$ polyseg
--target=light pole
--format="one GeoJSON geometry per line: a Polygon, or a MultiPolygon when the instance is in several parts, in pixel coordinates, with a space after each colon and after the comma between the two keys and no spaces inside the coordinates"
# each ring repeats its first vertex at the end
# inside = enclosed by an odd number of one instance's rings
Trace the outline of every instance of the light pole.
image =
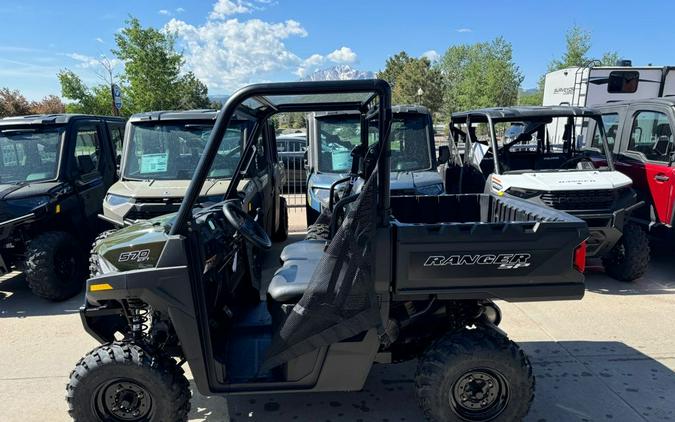
{"type": "Polygon", "coordinates": [[[422,97],[424,94],[424,92],[422,88],[420,86],[417,91],[418,104],[420,104],[421,106],[422,101],[422,97]]]}

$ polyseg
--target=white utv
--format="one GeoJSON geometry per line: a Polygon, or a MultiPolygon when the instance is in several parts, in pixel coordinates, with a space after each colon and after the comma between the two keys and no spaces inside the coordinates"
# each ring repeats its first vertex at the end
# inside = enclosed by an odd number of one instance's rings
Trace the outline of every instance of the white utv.
{"type": "Polygon", "coordinates": [[[498,195],[522,198],[572,214],[587,222],[591,235],[587,242],[587,257],[600,257],[607,274],[618,280],[632,281],[642,276],[646,270],[649,259],[649,243],[645,232],[631,220],[632,213],[644,203],[638,201],[630,178],[615,169],[600,115],[587,108],[557,106],[553,107],[532,107],[496,108],[454,113],[451,120],[451,143],[466,142],[466,152],[462,161],[455,159],[448,162],[446,171],[457,175],[457,186],[450,186],[445,189],[464,193],[479,192],[492,192],[498,195]],[[598,138],[592,143],[600,148],[583,147],[586,135],[598,138]],[[589,119],[595,121],[593,134],[586,133],[589,119]],[[509,130],[512,126],[518,126],[518,131],[509,130]]]}

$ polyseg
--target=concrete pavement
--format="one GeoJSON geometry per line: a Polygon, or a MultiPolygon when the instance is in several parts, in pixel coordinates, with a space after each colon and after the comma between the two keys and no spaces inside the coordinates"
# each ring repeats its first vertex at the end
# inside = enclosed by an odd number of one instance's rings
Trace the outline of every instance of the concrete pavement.
{"type": "MultiPolygon", "coordinates": [[[[675,261],[673,253],[664,246],[655,254],[648,274],[640,281],[630,284],[613,281],[599,272],[589,273],[587,295],[582,301],[501,304],[504,319],[501,327],[527,351],[533,364],[537,380],[536,397],[527,421],[675,421],[675,283],[675,261]]],[[[82,300],[80,296],[62,303],[49,303],[31,295],[20,275],[0,280],[0,400],[0,421],[66,421],[65,386],[69,373],[78,359],[97,344],[83,331],[76,311],[82,300]]],[[[219,421],[418,421],[423,419],[415,402],[412,379],[415,362],[375,366],[363,391],[355,393],[338,393],[220,397],[204,397],[195,392],[190,420],[219,421]]]]}

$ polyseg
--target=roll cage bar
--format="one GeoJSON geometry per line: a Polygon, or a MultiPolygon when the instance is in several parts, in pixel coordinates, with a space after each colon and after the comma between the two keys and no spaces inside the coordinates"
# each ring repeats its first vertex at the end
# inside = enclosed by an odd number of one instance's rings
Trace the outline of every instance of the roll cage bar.
{"type": "MultiPolygon", "coordinates": [[[[390,210],[389,185],[390,169],[389,157],[391,149],[387,140],[391,121],[391,88],[385,80],[374,79],[367,80],[297,82],[253,84],[240,89],[228,98],[219,113],[205,148],[170,231],[170,235],[185,234],[194,206],[212,165],[226,130],[232,118],[238,110],[243,109],[256,118],[256,123],[247,138],[236,169],[225,196],[225,200],[234,198],[243,170],[247,168],[255,150],[255,137],[264,121],[274,114],[288,112],[300,112],[354,110],[366,115],[364,120],[376,118],[379,122],[379,150],[377,164],[378,176],[378,220],[380,224],[387,221],[390,210]],[[346,96],[345,100],[335,101],[335,96],[346,96]],[[326,99],[314,98],[323,95],[326,99]]],[[[362,132],[362,141],[367,138],[367,132],[362,132]]]]}
{"type": "MultiPolygon", "coordinates": [[[[596,127],[599,129],[608,166],[610,170],[614,170],[611,152],[608,145],[601,114],[591,109],[580,107],[555,106],[551,107],[524,107],[502,108],[492,108],[453,113],[449,125],[449,130],[454,142],[458,142],[457,135],[462,135],[466,137],[468,150],[465,146],[464,161],[465,163],[472,152],[472,144],[479,142],[475,138],[475,132],[470,130],[472,123],[487,123],[490,137],[490,147],[493,151],[492,156],[494,164],[494,170],[496,174],[501,174],[497,142],[494,125],[500,123],[534,121],[547,123],[556,118],[572,119],[577,118],[588,118],[596,120],[596,127]],[[456,126],[463,124],[467,127],[467,133],[464,132],[456,126]]],[[[575,138],[575,127],[573,123],[571,129],[570,140],[575,138]]],[[[504,146],[509,147],[521,140],[519,135],[517,139],[504,146]]]]}

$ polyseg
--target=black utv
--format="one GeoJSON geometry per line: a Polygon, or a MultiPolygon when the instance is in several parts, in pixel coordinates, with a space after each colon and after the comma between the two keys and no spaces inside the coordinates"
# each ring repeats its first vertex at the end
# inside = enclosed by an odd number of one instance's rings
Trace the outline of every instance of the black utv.
{"type": "Polygon", "coordinates": [[[378,139],[387,141],[392,119],[389,84],[380,80],[358,80],[262,84],[245,87],[231,96],[220,113],[178,213],[142,222],[119,230],[98,244],[95,251],[102,274],[89,279],[81,316],[85,329],[103,344],[83,357],[72,372],[67,389],[68,412],[77,421],[186,421],[190,406],[190,390],[181,366],[188,363],[197,390],[206,395],[236,393],[350,391],[362,389],[373,363],[393,363],[419,358],[415,386],[424,415],[435,421],[520,420],[528,411],[534,392],[534,379],[528,357],[497,327],[502,315],[491,299],[520,300],[580,299],[583,295],[586,224],[573,216],[521,200],[484,194],[421,196],[414,195],[390,196],[389,142],[368,143],[368,131],[362,131],[361,144],[354,149],[355,188],[332,207],[330,240],[304,240],[286,246],[281,254],[282,265],[259,293],[247,277],[232,277],[247,244],[269,249],[272,241],[242,205],[237,186],[255,157],[255,137],[274,113],[343,110],[358,110],[363,128],[373,127],[378,139]],[[244,109],[254,120],[223,202],[196,205],[223,137],[236,111],[244,109]]]}
{"type": "Polygon", "coordinates": [[[4,274],[14,269],[23,270],[30,289],[38,296],[51,300],[63,300],[76,294],[82,287],[87,277],[88,250],[93,238],[102,228],[97,216],[101,212],[102,202],[107,190],[117,178],[116,169],[117,158],[121,150],[125,121],[121,118],[64,114],[51,115],[35,115],[0,119],[0,273],[4,274]]]}

